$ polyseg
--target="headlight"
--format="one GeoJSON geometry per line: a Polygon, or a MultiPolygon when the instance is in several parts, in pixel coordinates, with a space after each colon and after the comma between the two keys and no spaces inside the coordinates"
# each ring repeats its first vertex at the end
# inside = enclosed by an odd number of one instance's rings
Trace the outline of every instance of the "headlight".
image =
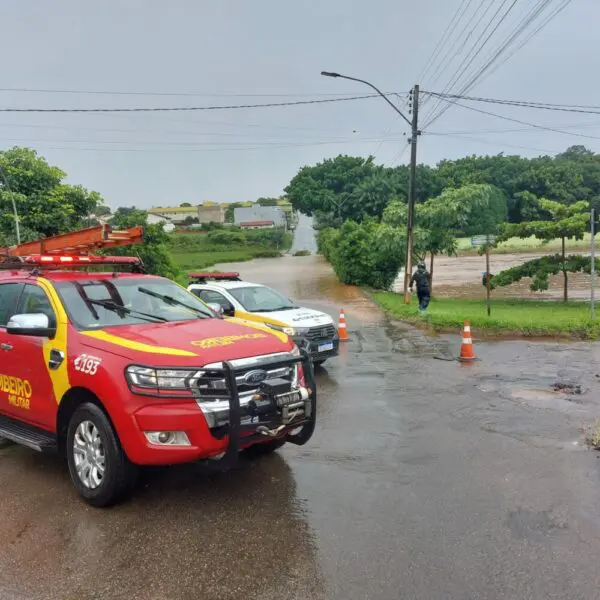
{"type": "Polygon", "coordinates": [[[268,323],[265,323],[268,327],[278,331],[280,331],[286,334],[287,335],[292,336],[297,335],[298,330],[292,327],[283,327],[268,323]]]}
{"type": "Polygon", "coordinates": [[[132,365],[126,368],[126,375],[130,383],[137,387],[148,389],[163,389],[167,390],[188,389],[187,380],[192,374],[189,370],[165,369],[157,369],[132,365]]]}

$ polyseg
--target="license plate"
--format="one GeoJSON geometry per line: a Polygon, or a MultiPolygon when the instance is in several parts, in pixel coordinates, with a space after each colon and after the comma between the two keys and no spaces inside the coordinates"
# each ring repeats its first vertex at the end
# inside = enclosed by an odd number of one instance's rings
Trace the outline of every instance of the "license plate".
{"type": "Polygon", "coordinates": [[[319,353],[327,351],[333,350],[333,342],[329,342],[329,343],[320,344],[318,347],[318,351],[319,353]]]}

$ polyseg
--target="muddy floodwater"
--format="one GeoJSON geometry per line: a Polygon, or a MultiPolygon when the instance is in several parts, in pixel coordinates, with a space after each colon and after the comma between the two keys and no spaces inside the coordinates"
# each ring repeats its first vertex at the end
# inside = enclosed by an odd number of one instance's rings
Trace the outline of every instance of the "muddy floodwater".
{"type": "MultiPolygon", "coordinates": [[[[479,342],[475,330],[475,363],[463,366],[455,360],[461,343],[457,335],[430,336],[386,317],[356,288],[340,285],[323,259],[312,255],[228,265],[248,280],[271,285],[305,305],[326,311],[337,319],[340,308],[345,308],[351,340],[317,372],[319,391],[318,427],[311,442],[303,447],[287,446],[264,460],[245,462],[226,474],[209,474],[194,466],[146,470],[131,502],[109,510],[95,510],[78,501],[61,461],[13,446],[0,450],[0,599],[246,599],[433,600],[591,599],[600,597],[600,459],[582,444],[581,427],[600,419],[600,344],[513,341],[479,342]],[[566,391],[554,391],[558,381],[566,391]]],[[[310,223],[302,221],[300,235],[310,236],[310,223]]]]}
{"type": "MultiPolygon", "coordinates": [[[[485,298],[486,290],[482,283],[483,274],[486,269],[484,256],[461,255],[455,257],[439,256],[434,259],[434,279],[433,284],[436,296],[442,297],[485,298]]],[[[530,288],[531,279],[524,279],[509,286],[494,289],[491,298],[558,299],[563,297],[563,275],[550,275],[549,280],[549,289],[545,291],[532,292],[530,288]]],[[[494,254],[492,251],[490,259],[490,273],[495,274],[528,261],[554,253],[528,253],[494,254]]],[[[583,273],[568,273],[569,297],[574,300],[590,300],[591,276],[583,273]]],[[[403,290],[403,272],[393,284],[393,290],[398,292],[403,290]]],[[[425,264],[430,268],[428,260],[425,264]]]]}

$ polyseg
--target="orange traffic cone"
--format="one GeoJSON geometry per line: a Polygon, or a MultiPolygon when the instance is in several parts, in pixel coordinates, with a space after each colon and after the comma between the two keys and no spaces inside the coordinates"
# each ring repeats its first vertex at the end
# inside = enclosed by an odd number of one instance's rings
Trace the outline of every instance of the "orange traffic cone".
{"type": "Polygon", "coordinates": [[[345,318],[344,309],[341,309],[339,317],[338,333],[340,342],[348,341],[349,339],[346,322],[345,318]]]}
{"type": "Polygon", "coordinates": [[[472,339],[471,337],[470,324],[468,321],[465,321],[459,359],[462,362],[470,362],[475,360],[476,358],[474,354],[472,339]]]}

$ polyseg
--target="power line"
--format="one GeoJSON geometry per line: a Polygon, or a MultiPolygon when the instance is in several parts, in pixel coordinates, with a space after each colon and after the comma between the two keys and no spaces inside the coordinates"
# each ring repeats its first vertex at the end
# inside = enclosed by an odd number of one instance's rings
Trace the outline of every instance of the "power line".
{"type": "Polygon", "coordinates": [[[506,38],[496,49],[492,51],[491,55],[471,78],[463,87],[459,93],[464,93],[471,89],[481,78],[485,73],[510,46],[527,28],[530,24],[534,22],[536,18],[540,16],[547,7],[551,4],[552,0],[540,0],[539,4],[523,19],[510,36],[506,38]]]}
{"type": "Polygon", "coordinates": [[[528,101],[523,101],[499,99],[469,96],[457,94],[445,94],[434,92],[422,92],[439,98],[448,101],[455,99],[472,101],[512,106],[527,108],[532,108],[546,110],[587,114],[600,114],[600,105],[581,105],[559,104],[548,103],[528,101]]]}
{"type": "MultiPolygon", "coordinates": [[[[503,0],[501,4],[490,20],[488,24],[480,34],[470,52],[465,56],[455,72],[451,77],[443,92],[448,92],[456,84],[478,56],[502,23],[507,17],[516,4],[517,0],[512,0],[512,3],[501,17],[485,40],[478,46],[479,43],[509,0],[503,0]]],[[[444,109],[436,116],[435,112],[440,105],[439,101],[431,112],[429,118],[426,123],[425,127],[429,126],[443,114],[444,109]]]]}
{"type": "MultiPolygon", "coordinates": [[[[551,155],[558,154],[558,151],[550,151],[543,149],[535,147],[519,145],[489,140],[478,138],[472,136],[464,135],[460,135],[450,135],[447,137],[454,137],[452,138],[463,140],[490,145],[508,147],[517,149],[528,150],[532,150],[540,152],[551,155]]],[[[426,135],[437,135],[439,134],[429,133],[426,135]]]]}
{"type": "Polygon", "coordinates": [[[262,94],[256,93],[211,93],[189,92],[147,92],[125,91],[89,90],[59,89],[40,88],[0,88],[0,92],[25,93],[33,93],[87,95],[135,96],[156,97],[308,97],[322,96],[325,97],[336,97],[353,96],[353,93],[339,93],[335,94],[315,93],[266,93],[262,94]]]}
{"type": "MultiPolygon", "coordinates": [[[[484,75],[510,47],[519,37],[550,5],[553,0],[539,0],[538,4],[533,9],[528,12],[513,31],[488,57],[475,73],[463,86],[457,94],[461,95],[474,87],[476,83],[481,82],[484,75]]],[[[564,0],[563,4],[552,13],[532,32],[519,45],[504,61],[496,66],[492,71],[487,74],[486,78],[509,59],[533,37],[540,31],[569,4],[572,0],[564,0]]],[[[434,118],[429,120],[427,125],[431,125],[436,120],[440,118],[451,106],[447,104],[434,118]]],[[[441,104],[438,101],[436,108],[441,104]]],[[[442,90],[445,92],[449,90],[442,90]]]]}
{"type": "MultiPolygon", "coordinates": [[[[433,66],[441,51],[443,45],[446,40],[447,35],[455,25],[455,20],[457,26],[472,2],[472,0],[462,0],[462,1],[441,37],[429,58],[423,70],[417,79],[417,81],[422,80],[424,85],[429,81],[424,78],[428,68],[433,66]]],[[[433,75],[428,75],[430,82],[432,76],[434,78],[439,69],[439,63],[438,67],[433,71],[433,75]]],[[[453,47],[458,39],[460,39],[460,34],[455,41],[453,47]]],[[[453,34],[447,37],[449,41],[453,34]]]]}
{"type": "Polygon", "coordinates": [[[433,76],[434,79],[429,82],[424,82],[424,85],[430,84],[433,87],[445,70],[447,68],[451,65],[455,57],[457,57],[467,44],[470,38],[477,29],[482,21],[488,13],[493,4],[493,0],[489,0],[487,7],[473,27],[466,36],[462,44],[459,48],[455,48],[457,43],[465,32],[470,23],[478,12],[483,8],[485,0],[482,0],[472,16],[455,40],[454,44],[449,48],[445,59],[441,61],[433,76]]]}
{"type": "Polygon", "coordinates": [[[454,100],[447,99],[443,99],[443,101],[448,102],[455,105],[478,113],[496,117],[505,120],[541,130],[550,131],[557,133],[590,139],[600,140],[600,136],[591,136],[584,134],[574,133],[551,127],[549,127],[516,119],[488,111],[465,105],[459,103],[454,100]]]}
{"type": "Polygon", "coordinates": [[[500,63],[493,68],[482,81],[483,81],[493,74],[499,68],[509,61],[512,56],[522,48],[536,35],[570,4],[572,0],[565,0],[565,2],[552,13],[548,16],[546,20],[525,39],[520,43],[516,49],[512,52],[500,63]]]}
{"type": "MultiPolygon", "coordinates": [[[[134,152],[155,151],[161,152],[160,148],[147,150],[144,146],[183,147],[182,151],[199,152],[241,150],[270,149],[319,146],[325,145],[348,144],[357,145],[376,142],[378,138],[355,140],[351,139],[343,140],[323,140],[308,142],[283,143],[279,142],[246,142],[237,144],[229,142],[207,142],[201,143],[187,142],[158,142],[130,141],[120,140],[116,141],[100,140],[73,140],[69,139],[49,140],[25,138],[3,138],[4,141],[23,142],[43,145],[56,143],[63,144],[78,144],[85,143],[109,145],[119,145],[124,146],[130,144],[143,147],[98,148],[83,148],[87,150],[110,151],[130,151],[134,152]]],[[[405,140],[399,139],[388,139],[389,144],[405,140]]],[[[80,150],[79,146],[73,146],[71,150],[80,150]]]]}
{"type": "Polygon", "coordinates": [[[217,105],[197,107],[146,107],[124,108],[0,108],[0,112],[23,113],[104,113],[127,112],[184,112],[218,110],[224,110],[266,108],[290,106],[306,105],[360,100],[377,97],[377,94],[367,94],[369,95],[335,98],[319,99],[257,104],[221,105],[217,105]]]}

